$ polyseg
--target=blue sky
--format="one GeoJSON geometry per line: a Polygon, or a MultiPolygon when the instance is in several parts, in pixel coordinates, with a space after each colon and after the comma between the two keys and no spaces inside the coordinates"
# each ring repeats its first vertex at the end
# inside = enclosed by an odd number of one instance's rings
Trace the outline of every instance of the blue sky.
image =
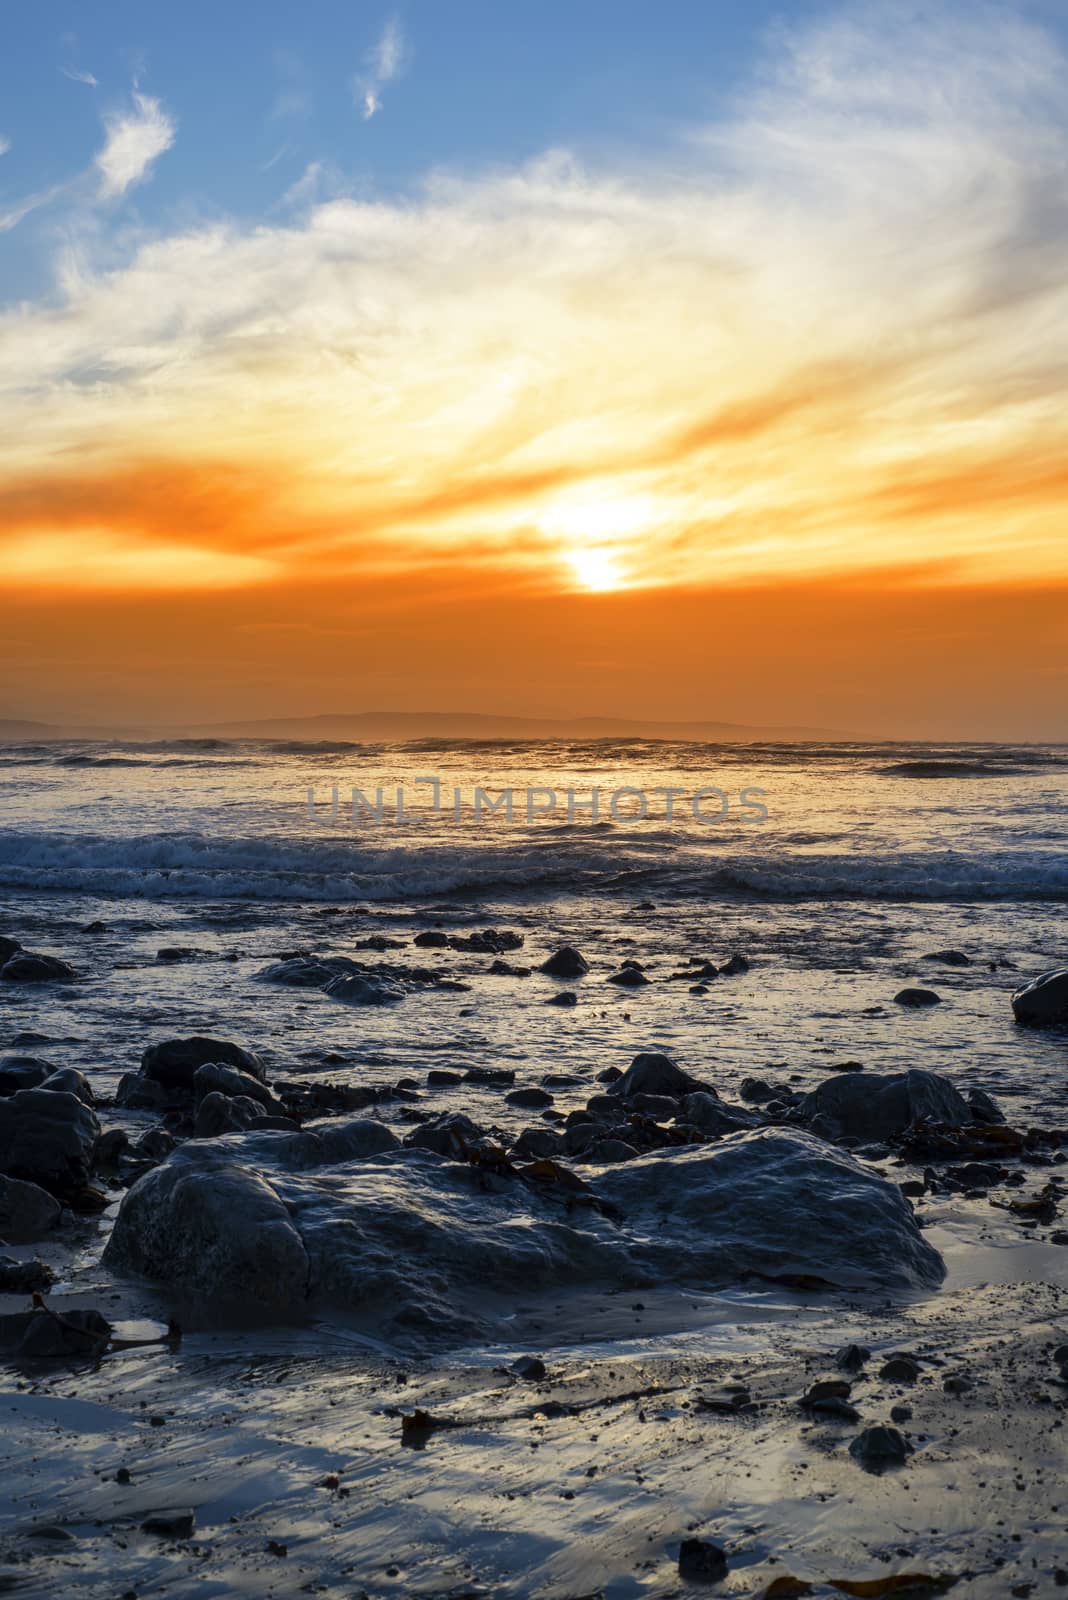
{"type": "MultiPolygon", "coordinates": [[[[325,0],[315,4],[151,4],[109,0],[104,6],[8,6],[0,71],[0,137],[10,144],[0,163],[0,213],[72,180],[101,146],[103,119],[130,112],[132,88],[157,101],[175,127],[174,143],[154,165],[151,184],[134,185],[107,219],[119,223],[124,207],[139,226],[176,226],[215,212],[246,219],[268,214],[314,163],[330,183],[364,193],[403,191],[433,168],[471,169],[524,162],[549,147],[564,146],[595,162],[639,161],[675,142],[685,127],[713,119],[758,62],[770,28],[800,21],[821,8],[803,1],[721,0],[655,5],[646,0],[411,0],[401,7],[325,0]],[[400,43],[392,80],[375,82],[383,40],[400,43]],[[369,119],[362,114],[368,87],[380,105],[369,119]]],[[[0,291],[6,299],[31,289],[33,265],[65,214],[62,194],[3,237],[0,291]]]]}
{"type": "MultiPolygon", "coordinates": [[[[0,303],[38,295],[71,211],[86,232],[83,175],[104,142],[106,129],[152,106],[169,131],[167,149],[146,164],[144,177],[111,196],[95,221],[119,243],[124,223],[136,232],[179,229],[223,215],[240,223],[276,218],[288,203],[347,193],[364,199],[413,191],[429,173],[442,169],[469,175],[491,166],[517,167],[549,149],[564,147],[595,168],[630,170],[684,156],[687,131],[726,118],[756,82],[776,42],[834,10],[814,0],[519,0],[410,0],[397,7],[357,0],[247,5],[192,0],[185,5],[112,0],[96,7],[44,4],[6,8],[0,82],[0,303]]],[[[1061,0],[1027,0],[1011,10],[1068,32],[1061,0]]],[[[942,20],[960,8],[942,0],[928,6],[889,2],[884,8],[942,20]]]]}

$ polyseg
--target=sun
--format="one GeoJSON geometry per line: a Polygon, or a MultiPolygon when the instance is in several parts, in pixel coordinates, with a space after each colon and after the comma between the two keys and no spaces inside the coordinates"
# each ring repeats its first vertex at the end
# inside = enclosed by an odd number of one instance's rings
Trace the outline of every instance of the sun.
{"type": "Polygon", "coordinates": [[[565,558],[582,586],[592,592],[606,592],[622,587],[623,577],[613,552],[605,549],[585,548],[565,552],[565,558]]]}
{"type": "Polygon", "coordinates": [[[624,559],[628,546],[656,520],[656,506],[649,495],[606,493],[603,488],[566,493],[545,507],[539,519],[541,528],[557,547],[558,556],[571,570],[580,586],[591,592],[607,592],[630,586],[624,559]]]}

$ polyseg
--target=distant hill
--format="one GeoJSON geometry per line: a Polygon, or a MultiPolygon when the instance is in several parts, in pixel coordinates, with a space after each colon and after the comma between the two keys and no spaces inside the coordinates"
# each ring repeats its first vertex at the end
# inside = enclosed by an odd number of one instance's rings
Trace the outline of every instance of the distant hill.
{"type": "Polygon", "coordinates": [[[131,740],[193,738],[304,741],[396,742],[426,740],[609,740],[650,739],[717,742],[788,742],[850,738],[836,730],[790,725],[752,725],[713,721],[679,722],[601,717],[561,718],[534,718],[460,712],[396,712],[384,711],[266,719],[242,719],[213,724],[111,726],[64,724],[12,718],[0,718],[0,740],[29,743],[72,740],[131,740]]]}
{"type": "Polygon", "coordinates": [[[654,719],[624,719],[603,717],[559,718],[535,718],[455,712],[369,712],[231,722],[195,729],[197,733],[226,738],[306,740],[397,741],[432,739],[490,740],[509,739],[545,740],[650,739],[740,742],[819,740],[844,737],[832,730],[797,726],[762,726],[713,721],[667,722],[654,719]]]}

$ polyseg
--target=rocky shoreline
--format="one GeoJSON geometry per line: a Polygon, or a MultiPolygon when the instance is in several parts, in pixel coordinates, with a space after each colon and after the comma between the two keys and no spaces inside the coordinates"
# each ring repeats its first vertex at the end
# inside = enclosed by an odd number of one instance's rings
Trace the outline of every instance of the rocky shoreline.
{"type": "MultiPolygon", "coordinates": [[[[38,1492],[26,1453],[41,1430],[28,1399],[56,1399],[50,1427],[67,1430],[60,1395],[97,1407],[120,1369],[185,1409],[197,1378],[232,1405],[234,1378],[218,1345],[256,1366],[254,1340],[287,1338],[307,1352],[263,1404],[264,1417],[309,1382],[316,1424],[337,1431],[338,1354],[309,1353],[307,1329],[356,1340],[347,1361],[375,1445],[368,1462],[336,1443],[328,1484],[303,1487],[316,1507],[340,1510],[368,1471],[380,1489],[379,1430],[394,1417],[399,1450],[416,1448],[467,1478],[474,1521],[524,1476],[507,1463],[534,1444],[571,1460],[592,1408],[648,1442],[676,1484],[694,1468],[722,1473],[693,1429],[730,1429],[728,1449],[763,1428],[768,1450],[790,1460],[806,1439],[859,1518],[868,1480],[929,1475],[935,1461],[909,1396],[919,1394],[937,1432],[954,1406],[978,1438],[991,1430],[993,1405],[1033,1466],[1068,1409],[1063,1203],[1068,1127],[1012,1125],[992,1095],[925,1068],[876,1073],[848,1060],[815,1084],[753,1072],[724,1095],[714,1068],[651,1049],[603,1067],[593,1085],[566,1071],[524,1075],[498,1060],[384,1081],[269,1071],[255,1041],[196,1034],[147,1040],[138,1067],[103,1095],[86,1072],[13,1050],[0,1063],[0,1349],[17,1424],[5,1467],[18,1487],[3,1550],[17,1592],[46,1594],[63,1564],[95,1595],[121,1536],[157,1586],[129,1593],[199,1594],[189,1563],[215,1563],[236,1536],[205,1528],[203,1503],[153,1507],[103,1488],[106,1480],[128,1490],[143,1467],[110,1467],[74,1515],[67,1482],[38,1492]],[[724,1373],[694,1349],[734,1296],[738,1317],[778,1296],[766,1333],[776,1360],[738,1349],[724,1373]],[[969,1297],[953,1281],[990,1239],[1022,1269],[969,1297]],[[485,1429],[509,1436],[504,1463],[459,1463],[485,1429]],[[625,1302],[633,1311],[613,1336],[599,1319],[625,1302]],[[593,1369],[574,1351],[591,1338],[603,1352],[593,1369]],[[1034,1270],[1036,1249],[1058,1262],[1047,1282],[1034,1270]],[[934,1346],[909,1338],[919,1326],[939,1327],[934,1346]],[[490,1353],[514,1348],[500,1378],[490,1353]],[[642,1373],[622,1392],[614,1375],[642,1373]],[[814,1321],[823,1345],[804,1344],[814,1321]]],[[[982,1514],[971,1528],[958,1500],[954,1532],[973,1567],[920,1574],[912,1587],[844,1588],[828,1567],[785,1567],[789,1544],[739,1528],[727,1514],[665,1529],[658,1511],[643,1536],[656,1550],[612,1568],[607,1530],[591,1551],[555,1552],[534,1588],[523,1589],[518,1552],[472,1560],[455,1583],[439,1581],[472,1528],[427,1543],[417,1579],[399,1544],[395,1573],[346,1547],[344,1580],[335,1553],[290,1572],[294,1533],[274,1535],[269,1592],[634,1596],[716,1584],[729,1594],[1043,1594],[1067,1582],[1068,1548],[1043,1534],[1033,1576],[1018,1576],[1023,1551],[978,1558],[999,1541],[982,1514]],[[997,1588],[1010,1557],[1018,1587],[997,1588]]],[[[393,1007],[419,993],[466,994],[470,984],[447,965],[422,965],[426,951],[487,958],[487,977],[551,979],[547,1001],[558,1004],[592,981],[640,991],[650,980],[647,961],[630,956],[605,973],[567,944],[522,964],[523,934],[492,928],[416,935],[414,961],[392,955],[405,941],[371,936],[356,956],[284,951],[252,979],[359,1008],[393,1007]]],[[[1056,970],[1018,988],[1011,1002],[1019,1026],[1061,1029],[1067,1017],[1068,974],[1056,970]]],[[[0,988],[76,984],[75,966],[0,940],[0,988]]],[[[748,972],[749,957],[694,957],[654,976],[696,995],[748,972]]],[[[980,1502],[1006,1460],[970,1445],[971,1494],[980,1502]]],[[[582,1488],[608,1531],[616,1513],[598,1464],[582,1488]]],[[[784,1523],[809,1538],[822,1519],[791,1501],[784,1523]]],[[[938,1004],[938,992],[913,986],[895,996],[903,1010],[938,1004]]],[[[150,1476],[171,1483],[177,1469],[152,1438],[150,1476]]],[[[243,1546],[234,1590],[263,1564],[243,1546]]],[[[949,969],[969,959],[948,949],[928,958],[949,969]]],[[[396,1503],[394,1537],[404,1540],[404,1504],[396,1503]]],[[[630,1539],[631,1511],[618,1513],[622,1543],[630,1539]]],[[[868,1521],[886,1510],[873,1488],[868,1521]]]]}

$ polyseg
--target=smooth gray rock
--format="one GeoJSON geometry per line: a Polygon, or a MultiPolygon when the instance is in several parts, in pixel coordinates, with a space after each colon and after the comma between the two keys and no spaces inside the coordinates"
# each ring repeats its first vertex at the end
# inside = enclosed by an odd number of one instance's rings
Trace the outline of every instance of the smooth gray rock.
{"type": "Polygon", "coordinates": [[[38,1087],[57,1070],[52,1064],[33,1056],[11,1054],[0,1059],[0,1097],[7,1097],[21,1089],[38,1087]]]}
{"type": "Polygon", "coordinates": [[[88,1184],[100,1126],[94,1112],[73,1094],[37,1088],[22,1090],[0,1102],[0,1173],[34,1183],[60,1198],[88,1184]]]}
{"type": "Polygon", "coordinates": [[[68,981],[76,977],[74,969],[60,958],[20,950],[9,957],[0,969],[0,981],[25,983],[68,981]]]}
{"type": "Polygon", "coordinates": [[[536,1086],[519,1087],[505,1095],[505,1103],[519,1108],[538,1109],[543,1109],[553,1105],[553,1095],[548,1091],[536,1086]]]}
{"type": "Polygon", "coordinates": [[[348,957],[323,957],[311,955],[289,957],[272,964],[257,974],[259,980],[295,987],[324,988],[334,977],[359,971],[357,964],[348,957]]]}
{"type": "Polygon", "coordinates": [[[679,1103],[676,1116],[678,1121],[698,1128],[703,1132],[723,1134],[763,1125],[765,1119],[759,1114],[742,1107],[727,1104],[706,1091],[697,1091],[684,1097],[679,1103]]]}
{"type": "Polygon", "coordinates": [[[211,1307],[212,1317],[229,1311],[252,1319],[273,1314],[283,1318],[301,1314],[309,1287],[309,1260],[299,1233],[276,1189],[241,1161],[237,1149],[222,1141],[181,1146],[165,1163],[141,1177],[125,1195],[103,1258],[110,1270],[162,1282],[180,1298],[211,1307]]]}
{"type": "Polygon", "coordinates": [[[628,1069],[610,1085],[608,1093],[617,1098],[629,1098],[638,1094],[667,1096],[677,1099],[698,1090],[711,1091],[663,1054],[643,1052],[636,1055],[628,1069]]]}
{"type": "Polygon", "coordinates": [[[525,1161],[555,1158],[563,1153],[565,1145],[564,1136],[552,1128],[529,1127],[522,1131],[509,1153],[511,1158],[525,1161]]]}
{"type": "Polygon", "coordinates": [[[232,1096],[240,1095],[255,1101],[275,1114],[284,1114],[284,1107],[274,1097],[264,1083],[249,1073],[224,1063],[208,1062],[196,1069],[193,1079],[193,1092],[199,1099],[214,1093],[232,1096]]]}
{"type": "Polygon", "coordinates": [[[1068,1023],[1068,967],[1045,972],[1034,979],[1013,994],[1011,1002],[1015,1020],[1024,1025],[1041,1026],[1068,1023]]]}
{"type": "Polygon", "coordinates": [[[564,945],[538,966],[538,970],[551,976],[567,979],[573,979],[586,974],[589,970],[588,962],[576,948],[564,945]]]}
{"type": "Polygon", "coordinates": [[[827,1137],[850,1137],[862,1139],[884,1139],[925,1118],[955,1126],[968,1126],[974,1118],[966,1101],[947,1079],[922,1069],[913,1069],[904,1074],[884,1075],[863,1072],[835,1075],[801,1098],[799,1113],[802,1120],[827,1137]]]}
{"type": "Polygon", "coordinates": [[[120,1078],[115,1093],[115,1104],[117,1108],[144,1110],[163,1110],[170,1102],[173,1092],[168,1090],[161,1084],[138,1073],[124,1073],[120,1078]]]}
{"type": "Polygon", "coordinates": [[[192,1094],[196,1070],[209,1062],[232,1066],[263,1082],[266,1078],[265,1068],[256,1054],[232,1041],[205,1036],[191,1036],[166,1040],[149,1046],[142,1054],[141,1075],[170,1089],[192,1094]]]}
{"type": "Polygon", "coordinates": [[[795,1130],[762,1130],[671,1153],[632,1157],[620,1165],[594,1169],[581,1205],[572,1183],[534,1183],[409,1147],[355,1160],[323,1144],[319,1166],[306,1161],[308,1134],[248,1134],[181,1145],[163,1166],[139,1180],[123,1200],[104,1259],[112,1269],[153,1278],[176,1300],[204,1303],[217,1316],[220,1299],[246,1320],[300,1316],[309,1306],[336,1306],[375,1336],[420,1346],[504,1335],[517,1295],[550,1294],[567,1285],[637,1288],[666,1283],[720,1286],[750,1278],[817,1278],[844,1289],[910,1293],[940,1283],[944,1269],[898,1189],[843,1153],[795,1130]]]}
{"type": "Polygon", "coordinates": [[[37,1242],[59,1223],[62,1208],[57,1200],[37,1184],[11,1177],[0,1176],[0,1239],[13,1244],[37,1242]]]}
{"type": "Polygon", "coordinates": [[[397,1003],[405,997],[405,991],[393,981],[370,974],[357,972],[335,976],[326,985],[323,992],[331,998],[349,1005],[372,1005],[376,1006],[397,1003]]]}
{"type": "Polygon", "coordinates": [[[618,971],[608,976],[605,981],[621,987],[632,988],[647,986],[650,982],[643,971],[634,966],[624,966],[618,971]]]}
{"type": "Polygon", "coordinates": [[[38,1086],[50,1092],[63,1092],[75,1094],[85,1105],[95,1106],[95,1095],[87,1077],[75,1068],[63,1067],[54,1071],[38,1086]]]}
{"type": "Polygon", "coordinates": [[[941,997],[934,991],[919,987],[905,987],[894,996],[895,1003],[906,1008],[921,1009],[931,1007],[941,1003],[941,997]]]}
{"type": "Polygon", "coordinates": [[[265,1115],[263,1107],[255,1101],[244,1095],[228,1095],[218,1092],[211,1092],[201,1099],[195,1112],[193,1136],[199,1139],[211,1139],[229,1133],[245,1131],[260,1122],[265,1115]]]}

